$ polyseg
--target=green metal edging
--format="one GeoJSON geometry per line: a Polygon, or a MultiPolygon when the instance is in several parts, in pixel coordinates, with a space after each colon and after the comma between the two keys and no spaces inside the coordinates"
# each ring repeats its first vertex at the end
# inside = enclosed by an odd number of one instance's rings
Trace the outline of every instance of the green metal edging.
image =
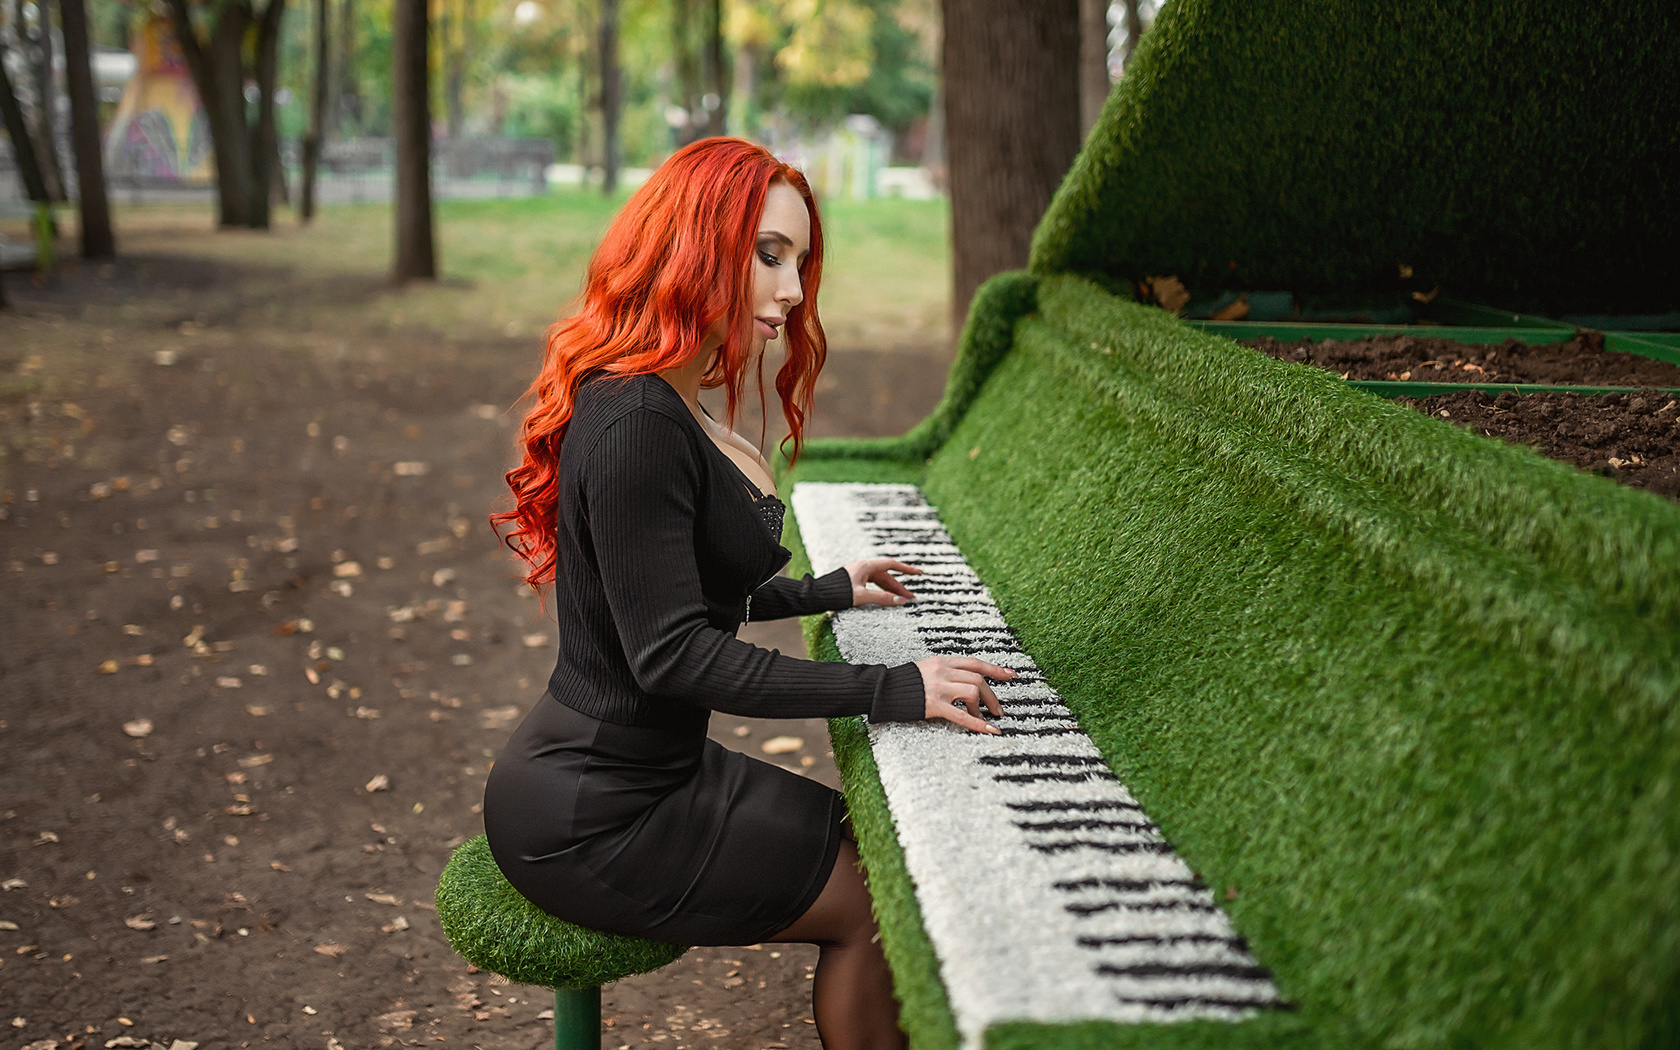
{"type": "Polygon", "coordinates": [[[1442,297],[1435,300],[1426,307],[1426,317],[1445,325],[1496,328],[1541,328],[1573,331],[1577,326],[1537,315],[1518,313],[1499,308],[1442,297]]]}
{"type": "MultiPolygon", "coordinates": [[[[1499,328],[1495,327],[1454,327],[1442,325],[1399,326],[1395,325],[1328,324],[1297,322],[1202,321],[1186,319],[1185,324],[1205,333],[1235,340],[1252,339],[1267,336],[1283,340],[1347,340],[1380,336],[1410,336],[1414,338],[1443,339],[1473,345],[1502,343],[1509,338],[1530,345],[1553,345],[1567,341],[1577,330],[1566,327],[1499,328]]],[[[1605,332],[1605,350],[1631,354],[1680,366],[1680,333],[1628,332],[1605,332]]]]}
{"type": "Polygon", "coordinates": [[[1203,332],[1233,339],[1255,338],[1262,336],[1292,340],[1355,339],[1376,336],[1411,336],[1417,338],[1447,339],[1470,344],[1496,344],[1511,339],[1534,345],[1563,343],[1574,334],[1574,328],[1536,327],[1521,328],[1471,327],[1460,328],[1440,325],[1378,325],[1293,322],[1203,321],[1189,320],[1183,322],[1203,332]]]}
{"type": "Polygon", "coordinates": [[[1655,389],[1680,396],[1680,389],[1639,387],[1474,383],[1441,383],[1390,381],[1348,380],[1348,385],[1388,399],[1400,397],[1426,397],[1439,394],[1473,391],[1483,392],[1495,396],[1507,392],[1523,395],[1543,393],[1572,393],[1587,396],[1634,393],[1647,389],[1655,389]]]}

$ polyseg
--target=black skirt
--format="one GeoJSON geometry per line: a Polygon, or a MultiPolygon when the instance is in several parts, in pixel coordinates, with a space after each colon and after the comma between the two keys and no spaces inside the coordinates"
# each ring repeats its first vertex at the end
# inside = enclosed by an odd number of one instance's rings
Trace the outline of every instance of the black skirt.
{"type": "Polygon", "coordinates": [[[555,916],[588,928],[688,945],[756,944],[785,929],[808,910],[825,886],[838,852],[844,805],[838,792],[778,767],[729,750],[706,737],[709,712],[684,705],[659,727],[623,726],[584,715],[545,694],[509,740],[487,779],[483,817],[491,851],[509,882],[532,902],[555,916]]]}

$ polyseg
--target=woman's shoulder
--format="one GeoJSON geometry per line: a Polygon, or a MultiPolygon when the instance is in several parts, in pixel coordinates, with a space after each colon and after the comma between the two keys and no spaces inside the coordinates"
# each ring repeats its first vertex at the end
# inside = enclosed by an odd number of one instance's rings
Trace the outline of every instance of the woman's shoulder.
{"type": "Polygon", "coordinates": [[[580,383],[567,436],[569,445],[573,436],[582,439],[572,446],[587,457],[609,432],[656,433],[668,439],[680,434],[688,445],[694,442],[696,425],[686,406],[672,387],[657,375],[643,374],[623,376],[599,372],[580,383]]]}

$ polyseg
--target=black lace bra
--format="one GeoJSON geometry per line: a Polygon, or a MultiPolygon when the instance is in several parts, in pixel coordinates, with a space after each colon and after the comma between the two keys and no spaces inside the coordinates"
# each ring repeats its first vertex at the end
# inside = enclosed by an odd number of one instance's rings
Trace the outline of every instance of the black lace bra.
{"type": "Polygon", "coordinates": [[[785,516],[785,506],[776,495],[761,495],[752,501],[753,508],[770,533],[775,542],[780,543],[785,516]]]}

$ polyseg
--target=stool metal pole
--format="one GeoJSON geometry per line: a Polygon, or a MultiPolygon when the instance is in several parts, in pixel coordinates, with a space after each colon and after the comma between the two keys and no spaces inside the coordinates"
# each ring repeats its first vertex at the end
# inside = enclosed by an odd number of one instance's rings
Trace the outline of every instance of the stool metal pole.
{"type": "Polygon", "coordinates": [[[554,1017],[556,1050],[599,1050],[601,1022],[601,988],[597,986],[584,989],[554,988],[555,1000],[554,1017]]]}

